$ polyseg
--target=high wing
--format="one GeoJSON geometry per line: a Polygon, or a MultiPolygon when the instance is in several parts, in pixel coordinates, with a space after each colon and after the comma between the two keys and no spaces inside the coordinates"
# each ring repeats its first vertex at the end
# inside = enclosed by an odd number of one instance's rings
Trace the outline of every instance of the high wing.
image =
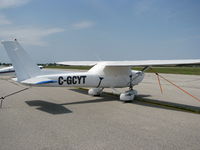
{"type": "Polygon", "coordinates": [[[200,64],[200,59],[183,59],[181,60],[151,60],[135,61],[114,61],[108,62],[107,66],[162,66],[171,65],[186,64],[200,64]]]}
{"type": "Polygon", "coordinates": [[[63,65],[76,66],[93,66],[99,63],[104,63],[106,67],[107,66],[119,67],[138,66],[167,66],[171,65],[188,64],[200,64],[200,59],[183,59],[179,60],[147,60],[129,61],[70,61],[58,62],[57,64],[63,65]]]}
{"type": "Polygon", "coordinates": [[[56,64],[64,65],[71,66],[92,66],[96,65],[99,61],[65,61],[61,62],[57,62],[56,64]]]}

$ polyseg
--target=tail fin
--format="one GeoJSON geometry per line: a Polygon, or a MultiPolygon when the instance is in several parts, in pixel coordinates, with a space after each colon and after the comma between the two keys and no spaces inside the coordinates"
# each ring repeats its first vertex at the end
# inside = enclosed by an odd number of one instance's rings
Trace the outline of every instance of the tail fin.
{"type": "Polygon", "coordinates": [[[39,75],[41,71],[38,66],[34,63],[30,57],[24,50],[21,46],[16,39],[13,41],[3,41],[1,42],[4,46],[15,70],[18,81],[22,81],[30,78],[39,75]]]}

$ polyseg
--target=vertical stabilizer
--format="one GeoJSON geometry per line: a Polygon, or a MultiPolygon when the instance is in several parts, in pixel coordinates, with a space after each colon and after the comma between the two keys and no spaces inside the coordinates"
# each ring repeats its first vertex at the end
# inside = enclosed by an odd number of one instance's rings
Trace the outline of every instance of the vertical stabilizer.
{"type": "Polygon", "coordinates": [[[18,81],[22,81],[35,76],[40,75],[41,70],[39,68],[32,60],[29,55],[25,52],[21,45],[19,44],[17,40],[13,40],[15,41],[3,41],[1,42],[4,46],[15,70],[18,81]]]}

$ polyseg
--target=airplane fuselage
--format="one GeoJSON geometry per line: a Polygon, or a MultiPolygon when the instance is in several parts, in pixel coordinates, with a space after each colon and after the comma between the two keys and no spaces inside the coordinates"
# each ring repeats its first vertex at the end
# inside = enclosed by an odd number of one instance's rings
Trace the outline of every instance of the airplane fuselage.
{"type": "MultiPolygon", "coordinates": [[[[68,87],[86,87],[105,88],[116,88],[125,87],[129,86],[130,82],[130,75],[125,74],[113,75],[107,76],[109,75],[99,75],[87,72],[72,72],[74,73],[48,75],[44,76],[44,75],[41,77],[45,77],[53,81],[45,84],[44,82],[39,83],[36,85],[43,86],[49,86],[68,87]]],[[[137,71],[132,70],[131,72],[132,78],[132,85],[136,85],[140,83],[143,79],[144,77],[144,73],[137,71]],[[137,74],[140,73],[139,75],[137,74]]]]}

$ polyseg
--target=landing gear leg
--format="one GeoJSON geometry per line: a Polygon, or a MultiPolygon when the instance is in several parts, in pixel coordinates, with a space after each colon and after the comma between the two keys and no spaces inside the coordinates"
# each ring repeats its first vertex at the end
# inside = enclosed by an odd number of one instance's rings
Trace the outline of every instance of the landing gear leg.
{"type": "Polygon", "coordinates": [[[137,95],[137,91],[135,90],[133,90],[133,86],[132,82],[133,78],[132,80],[132,75],[129,76],[130,78],[129,90],[124,92],[125,93],[121,93],[120,96],[120,100],[126,102],[135,100],[134,99],[135,95],[137,95]]]}

